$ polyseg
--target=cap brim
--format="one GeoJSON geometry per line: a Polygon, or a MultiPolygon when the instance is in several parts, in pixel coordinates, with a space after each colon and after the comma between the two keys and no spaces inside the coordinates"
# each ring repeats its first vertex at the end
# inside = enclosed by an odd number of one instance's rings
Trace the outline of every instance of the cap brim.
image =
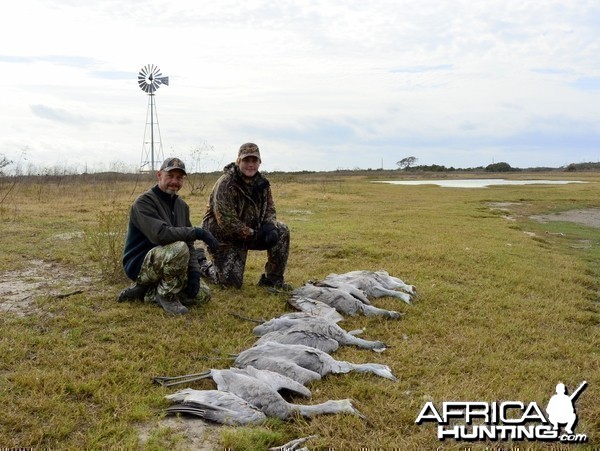
{"type": "Polygon", "coordinates": [[[168,172],[169,172],[173,170],[178,170],[182,171],[186,176],[187,174],[187,172],[183,169],[179,167],[167,167],[161,170],[168,172]]]}
{"type": "Polygon", "coordinates": [[[242,160],[249,157],[255,157],[259,159],[259,160],[261,159],[260,154],[256,153],[248,153],[250,154],[246,154],[239,158],[242,159],[242,160]]]}

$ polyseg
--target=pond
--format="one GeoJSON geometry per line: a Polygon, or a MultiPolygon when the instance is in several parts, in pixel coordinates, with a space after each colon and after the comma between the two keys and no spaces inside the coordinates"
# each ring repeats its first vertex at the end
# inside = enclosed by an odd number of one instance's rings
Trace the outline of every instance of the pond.
{"type": "Polygon", "coordinates": [[[588,183],[583,181],[551,180],[518,180],[496,179],[454,179],[450,180],[446,179],[434,179],[432,180],[408,180],[386,181],[376,181],[373,183],[382,183],[402,185],[437,185],[441,187],[458,188],[482,188],[499,185],[519,185],[542,184],[555,184],[559,185],[571,183],[588,183]]]}

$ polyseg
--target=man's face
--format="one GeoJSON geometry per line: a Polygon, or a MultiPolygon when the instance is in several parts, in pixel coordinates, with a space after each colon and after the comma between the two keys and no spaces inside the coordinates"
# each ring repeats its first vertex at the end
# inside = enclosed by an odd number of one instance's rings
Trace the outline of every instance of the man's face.
{"type": "Polygon", "coordinates": [[[158,171],[157,175],[158,183],[159,188],[163,191],[169,194],[176,194],[182,187],[186,176],[184,172],[178,169],[174,169],[170,171],[158,171]]]}
{"type": "Polygon", "coordinates": [[[260,166],[260,161],[257,157],[253,156],[249,156],[244,158],[240,160],[238,165],[241,172],[245,177],[251,178],[257,173],[260,166]]]}

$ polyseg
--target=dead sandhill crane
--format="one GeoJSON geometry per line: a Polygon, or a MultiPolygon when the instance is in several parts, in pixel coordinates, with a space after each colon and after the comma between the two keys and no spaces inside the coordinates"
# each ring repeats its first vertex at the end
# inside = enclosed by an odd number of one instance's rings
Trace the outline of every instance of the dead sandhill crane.
{"type": "MultiPolygon", "coordinates": [[[[258,327],[255,332],[262,330],[265,332],[273,330],[279,327],[275,323],[282,321],[286,322],[289,321],[290,323],[285,325],[285,327],[291,326],[293,321],[301,321],[315,318],[320,319],[329,323],[337,324],[339,321],[334,318],[328,318],[319,314],[301,311],[297,311],[293,312],[284,313],[277,317],[272,318],[271,320],[257,319],[252,319],[238,315],[240,318],[249,320],[265,327],[264,328],[258,327]]],[[[343,317],[339,316],[343,319],[343,317]]]]}
{"type": "Polygon", "coordinates": [[[328,283],[342,283],[352,285],[362,291],[369,297],[381,297],[388,296],[400,298],[405,302],[410,304],[412,300],[417,294],[416,288],[412,285],[408,285],[398,278],[390,275],[387,271],[382,270],[378,271],[358,270],[340,274],[333,273],[328,275],[323,282],[328,283]]]}
{"type": "Polygon", "coordinates": [[[284,375],[304,385],[316,381],[321,380],[321,375],[318,373],[309,369],[302,367],[290,360],[286,360],[279,357],[267,356],[262,356],[262,357],[255,359],[251,365],[259,369],[268,370],[284,375]]]}
{"type": "Polygon", "coordinates": [[[322,333],[303,329],[304,328],[295,328],[268,332],[257,340],[254,346],[259,346],[267,342],[276,342],[282,344],[299,344],[315,348],[324,352],[329,353],[335,352],[339,348],[340,344],[339,342],[329,336],[322,333]]]}
{"type": "Polygon", "coordinates": [[[341,280],[336,281],[331,283],[327,280],[321,281],[308,281],[313,285],[322,287],[335,288],[342,290],[346,292],[358,300],[364,303],[364,304],[371,305],[371,303],[364,291],[359,289],[351,283],[347,283],[341,280]]]}
{"type": "Polygon", "coordinates": [[[302,344],[313,347],[329,353],[335,351],[340,345],[355,346],[380,352],[386,349],[386,345],[380,341],[372,341],[361,339],[346,331],[336,324],[321,317],[314,315],[303,314],[298,316],[283,315],[256,326],[253,330],[254,335],[261,337],[256,344],[260,344],[266,341],[274,341],[285,344],[302,344]]]}
{"type": "Polygon", "coordinates": [[[293,295],[311,298],[322,302],[336,309],[339,313],[343,313],[351,315],[363,314],[369,316],[373,316],[377,315],[395,319],[400,318],[400,313],[378,308],[372,305],[366,304],[345,291],[340,289],[324,286],[318,286],[308,283],[292,291],[293,295]]]}
{"type": "Polygon", "coordinates": [[[274,342],[267,342],[259,346],[252,347],[238,354],[233,365],[241,369],[251,365],[257,368],[269,369],[277,372],[278,368],[266,368],[272,361],[286,361],[323,376],[332,373],[336,374],[352,372],[373,373],[379,376],[396,381],[397,379],[392,373],[388,366],[374,363],[367,363],[357,364],[345,361],[338,361],[325,352],[308,346],[300,345],[286,345],[274,342]]]}
{"type": "Polygon", "coordinates": [[[259,409],[268,417],[273,417],[284,420],[296,414],[306,417],[310,417],[321,414],[330,414],[347,413],[362,416],[353,406],[349,399],[335,400],[330,400],[319,404],[309,405],[294,404],[286,401],[271,385],[243,371],[236,371],[236,368],[226,370],[210,370],[210,376],[217,385],[218,390],[235,394],[253,406],[259,409]]]}
{"type": "Polygon", "coordinates": [[[176,414],[180,413],[198,416],[207,420],[222,424],[235,426],[260,424],[266,421],[267,417],[262,411],[233,393],[217,390],[195,390],[188,388],[167,396],[166,398],[178,404],[176,404],[166,409],[167,414],[176,414]]]}
{"type": "Polygon", "coordinates": [[[341,322],[344,318],[337,310],[321,301],[301,296],[293,296],[287,299],[287,303],[298,311],[320,316],[335,322],[341,322]]]}
{"type": "Polygon", "coordinates": [[[307,398],[311,398],[311,391],[302,384],[281,373],[260,369],[250,366],[243,369],[237,368],[231,368],[227,370],[212,369],[200,373],[188,375],[171,377],[153,377],[154,382],[158,383],[164,386],[170,386],[183,384],[203,379],[210,378],[214,380],[224,371],[229,371],[255,378],[270,386],[274,390],[278,392],[287,392],[300,395],[307,398]]]}

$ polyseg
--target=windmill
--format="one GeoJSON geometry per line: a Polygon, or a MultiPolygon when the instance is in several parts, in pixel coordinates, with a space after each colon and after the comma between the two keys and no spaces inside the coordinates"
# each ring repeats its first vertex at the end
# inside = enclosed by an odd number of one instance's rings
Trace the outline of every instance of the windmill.
{"type": "Polygon", "coordinates": [[[148,64],[141,69],[138,75],[138,82],[139,86],[144,92],[148,93],[149,98],[143,147],[142,152],[142,158],[140,170],[143,172],[152,172],[156,170],[156,163],[160,163],[163,158],[162,144],[156,109],[155,98],[154,98],[156,90],[163,84],[168,86],[169,77],[163,76],[159,68],[152,64],[148,64]],[[148,124],[150,127],[150,137],[148,141],[148,124]],[[155,139],[155,126],[156,124],[157,139],[155,139]]]}

